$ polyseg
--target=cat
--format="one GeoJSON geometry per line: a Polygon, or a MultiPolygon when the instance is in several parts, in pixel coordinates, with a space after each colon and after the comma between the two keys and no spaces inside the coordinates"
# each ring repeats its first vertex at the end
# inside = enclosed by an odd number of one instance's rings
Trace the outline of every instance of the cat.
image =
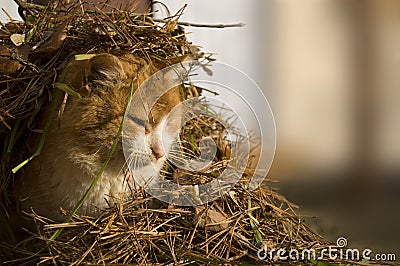
{"type": "MultiPolygon", "coordinates": [[[[87,60],[74,61],[70,68],[64,82],[81,95],[81,99],[69,96],[62,117],[54,119],[41,154],[26,166],[17,188],[17,196],[20,202],[21,211],[29,212],[34,211],[40,215],[50,218],[56,221],[61,221],[65,218],[60,211],[60,207],[69,211],[73,209],[90,185],[93,179],[99,172],[110,150],[124,115],[132,80],[135,85],[134,90],[151,75],[163,67],[161,63],[157,65],[148,63],[143,59],[131,54],[122,56],[107,54],[99,54],[87,60]]],[[[143,121],[128,115],[124,123],[134,137],[129,140],[131,157],[131,163],[136,167],[143,167],[152,163],[158,172],[162,168],[166,160],[166,155],[174,138],[178,136],[180,130],[183,111],[178,111],[163,128],[168,113],[183,101],[183,86],[178,86],[171,89],[160,98],[151,110],[148,121],[143,121]],[[145,150],[141,149],[140,141],[146,141],[145,150]]],[[[103,174],[94,188],[77,213],[81,215],[97,216],[102,209],[112,206],[115,199],[131,185],[126,179],[126,162],[124,156],[121,140],[103,174]]],[[[168,78],[168,71],[164,78],[168,78]]]]}

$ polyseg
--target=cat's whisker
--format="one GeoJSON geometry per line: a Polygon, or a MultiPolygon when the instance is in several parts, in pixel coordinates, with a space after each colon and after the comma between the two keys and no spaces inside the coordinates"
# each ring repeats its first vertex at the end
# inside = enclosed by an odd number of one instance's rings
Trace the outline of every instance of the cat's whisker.
{"type": "Polygon", "coordinates": [[[166,160],[165,165],[169,167],[174,168],[175,166],[168,160],[166,160]]]}
{"type": "Polygon", "coordinates": [[[189,153],[181,151],[171,151],[167,154],[169,155],[173,155],[180,156],[187,155],[191,156],[190,155],[194,156],[196,154],[190,153],[189,153]]]}
{"type": "Polygon", "coordinates": [[[194,152],[193,150],[183,146],[181,147],[178,148],[180,149],[171,149],[171,151],[187,152],[194,153],[194,152]]]}
{"type": "Polygon", "coordinates": [[[125,163],[130,169],[132,167],[132,163],[133,159],[131,155],[130,157],[126,159],[126,163],[125,163]]]}
{"type": "Polygon", "coordinates": [[[195,158],[199,157],[197,155],[192,153],[177,152],[175,153],[169,153],[168,156],[183,157],[195,158]]]}
{"type": "Polygon", "coordinates": [[[186,164],[190,163],[191,160],[195,160],[197,158],[187,158],[175,157],[171,157],[169,159],[171,162],[175,162],[181,164],[186,164]]]}
{"type": "Polygon", "coordinates": [[[183,147],[181,149],[177,150],[171,150],[173,151],[177,151],[187,153],[194,153],[193,150],[183,147]]]}
{"type": "Polygon", "coordinates": [[[131,153],[131,154],[127,160],[128,167],[130,167],[132,169],[138,169],[139,167],[139,163],[143,162],[142,161],[138,155],[139,154],[133,153],[131,153]]]}
{"type": "MultiPolygon", "coordinates": [[[[124,172],[125,172],[125,168],[127,167],[127,163],[126,160],[124,164],[123,164],[118,172],[117,176],[119,176],[124,172]]],[[[123,174],[125,175],[125,173],[123,174]]]]}
{"type": "Polygon", "coordinates": [[[179,143],[177,144],[182,145],[187,143],[188,144],[192,144],[192,142],[187,140],[182,140],[177,142],[179,143]]]}
{"type": "Polygon", "coordinates": [[[178,154],[189,155],[193,154],[191,155],[195,155],[195,153],[189,150],[188,151],[180,150],[172,150],[167,154],[178,154]]]}
{"type": "Polygon", "coordinates": [[[184,164],[188,161],[179,157],[174,157],[176,158],[170,158],[173,159],[175,161],[179,163],[182,163],[184,164]]]}
{"type": "Polygon", "coordinates": [[[192,153],[193,153],[195,152],[191,149],[183,146],[179,148],[181,149],[179,150],[183,150],[188,151],[192,153]]]}

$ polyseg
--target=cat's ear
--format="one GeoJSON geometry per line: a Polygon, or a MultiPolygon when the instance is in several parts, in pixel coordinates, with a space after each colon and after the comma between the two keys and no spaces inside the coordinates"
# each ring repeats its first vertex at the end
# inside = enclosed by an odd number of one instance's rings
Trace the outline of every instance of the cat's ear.
{"type": "Polygon", "coordinates": [[[116,56],[109,54],[100,54],[90,58],[86,68],[86,83],[87,89],[91,92],[96,92],[96,90],[100,90],[109,89],[113,87],[120,82],[123,78],[125,74],[122,65],[120,61],[116,56]]]}

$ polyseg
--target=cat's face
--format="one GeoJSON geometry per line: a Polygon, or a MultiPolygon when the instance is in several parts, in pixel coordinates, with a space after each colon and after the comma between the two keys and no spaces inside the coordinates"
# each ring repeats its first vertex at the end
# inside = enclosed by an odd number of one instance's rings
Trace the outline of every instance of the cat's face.
{"type": "Polygon", "coordinates": [[[135,112],[135,106],[131,107],[131,111],[127,114],[123,133],[124,135],[124,145],[128,163],[132,169],[139,169],[151,165],[159,172],[164,163],[167,155],[174,140],[179,133],[183,115],[181,107],[177,106],[180,102],[180,88],[173,88],[162,96],[151,109],[147,120],[140,119],[135,112]],[[173,113],[171,109],[175,109],[173,113]]]}
{"type": "MultiPolygon", "coordinates": [[[[109,151],[125,113],[131,81],[135,80],[134,90],[152,74],[160,69],[148,65],[145,61],[131,56],[126,56],[119,58],[106,54],[94,56],[87,62],[70,70],[68,82],[71,86],[81,92],[83,99],[73,99],[66,109],[66,114],[62,117],[70,121],[61,124],[72,134],[70,138],[75,140],[70,143],[71,158],[83,168],[97,166],[96,168],[103,163],[109,151]]],[[[139,119],[135,114],[135,107],[131,105],[131,111],[125,118],[124,134],[128,136],[124,138],[124,147],[129,149],[127,161],[130,166],[137,169],[152,165],[158,172],[166,161],[166,156],[173,141],[179,132],[183,115],[181,111],[175,112],[173,116],[168,116],[172,109],[182,101],[182,88],[176,87],[170,90],[161,97],[151,109],[147,119],[139,119]]],[[[114,159],[109,163],[119,165],[123,159],[122,146],[118,146],[114,159]]],[[[147,104],[144,98],[143,105],[147,104]]]]}

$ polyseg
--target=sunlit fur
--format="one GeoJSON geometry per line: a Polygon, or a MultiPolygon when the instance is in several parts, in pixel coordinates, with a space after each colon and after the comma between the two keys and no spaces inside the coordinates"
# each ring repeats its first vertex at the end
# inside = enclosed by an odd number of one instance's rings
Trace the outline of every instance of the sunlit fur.
{"type": "MultiPolygon", "coordinates": [[[[59,209],[72,210],[88,188],[93,179],[97,175],[109,152],[123,118],[130,88],[131,81],[136,80],[134,89],[152,74],[160,69],[162,65],[153,65],[132,55],[127,55],[118,57],[108,54],[100,54],[88,60],[74,61],[68,72],[66,82],[83,97],[79,99],[69,95],[66,106],[61,118],[56,118],[53,122],[41,154],[24,168],[23,174],[17,187],[17,193],[22,209],[29,212],[32,207],[35,212],[58,221],[63,219],[59,209]]],[[[146,128],[128,119],[126,121],[126,128],[133,132],[129,141],[130,155],[127,161],[132,166],[138,168],[153,165],[158,172],[165,162],[165,155],[157,159],[151,147],[155,150],[162,148],[167,153],[171,142],[178,135],[181,122],[180,112],[168,122],[163,133],[161,128],[166,116],[172,108],[182,101],[182,90],[179,86],[165,93],[151,111],[146,128]],[[145,144],[145,149],[141,148],[140,142],[145,144]]],[[[120,192],[126,191],[128,185],[126,181],[126,164],[121,143],[120,142],[104,173],[90,195],[78,212],[79,214],[95,216],[99,210],[113,205],[120,192]]]]}

